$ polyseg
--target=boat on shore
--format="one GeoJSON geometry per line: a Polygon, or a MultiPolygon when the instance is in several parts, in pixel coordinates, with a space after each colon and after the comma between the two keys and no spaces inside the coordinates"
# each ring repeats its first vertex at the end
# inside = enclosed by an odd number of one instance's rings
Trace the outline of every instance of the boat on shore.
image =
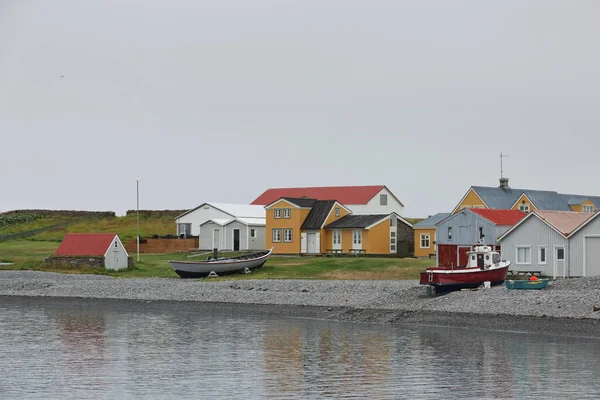
{"type": "Polygon", "coordinates": [[[542,278],[534,280],[506,280],[505,285],[508,289],[527,290],[537,290],[542,289],[547,287],[549,280],[548,278],[542,278]]]}
{"type": "Polygon", "coordinates": [[[272,249],[230,257],[220,257],[216,255],[204,261],[189,261],[185,260],[181,261],[169,260],[168,263],[181,278],[196,278],[205,277],[211,275],[226,275],[245,271],[246,272],[261,268],[265,263],[273,251],[273,247],[272,249]]]}
{"type": "Polygon", "coordinates": [[[455,267],[432,267],[420,273],[420,285],[427,285],[427,294],[433,296],[437,293],[458,290],[465,288],[475,288],[483,285],[488,281],[490,286],[501,284],[505,281],[510,265],[510,261],[504,261],[500,259],[500,254],[489,246],[483,244],[475,246],[472,251],[467,252],[468,258],[467,265],[455,267]]]}

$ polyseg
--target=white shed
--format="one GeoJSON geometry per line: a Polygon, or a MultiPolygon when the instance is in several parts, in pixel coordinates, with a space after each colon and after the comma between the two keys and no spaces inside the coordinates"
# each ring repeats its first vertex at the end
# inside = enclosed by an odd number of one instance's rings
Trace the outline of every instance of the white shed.
{"type": "Polygon", "coordinates": [[[200,225],[200,248],[204,250],[210,250],[215,248],[226,251],[263,250],[266,245],[266,225],[265,218],[240,218],[228,219],[214,218],[205,222],[200,225]]]}
{"type": "Polygon", "coordinates": [[[571,212],[565,211],[533,211],[524,219],[502,235],[499,239],[502,246],[502,258],[512,262],[511,269],[518,271],[540,271],[546,276],[560,277],[600,276],[600,221],[598,212],[594,213],[571,212]]]}
{"type": "Polygon", "coordinates": [[[83,258],[92,258],[104,257],[104,269],[113,270],[127,269],[128,265],[128,254],[116,233],[71,233],[66,235],[61,243],[55,252],[54,257],[83,258]]]}

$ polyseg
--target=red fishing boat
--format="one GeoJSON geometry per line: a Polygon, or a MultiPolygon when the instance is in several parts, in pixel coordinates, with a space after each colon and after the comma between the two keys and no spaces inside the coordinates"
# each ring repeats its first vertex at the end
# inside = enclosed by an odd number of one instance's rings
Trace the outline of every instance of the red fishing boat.
{"type": "Polygon", "coordinates": [[[501,260],[500,255],[497,251],[493,251],[491,247],[483,244],[475,246],[472,251],[467,252],[468,258],[468,262],[466,266],[450,267],[435,267],[429,268],[424,272],[420,272],[420,285],[427,285],[428,295],[434,295],[439,292],[445,292],[467,288],[472,288],[481,286],[486,282],[490,282],[490,285],[502,284],[506,278],[510,262],[501,260]]]}

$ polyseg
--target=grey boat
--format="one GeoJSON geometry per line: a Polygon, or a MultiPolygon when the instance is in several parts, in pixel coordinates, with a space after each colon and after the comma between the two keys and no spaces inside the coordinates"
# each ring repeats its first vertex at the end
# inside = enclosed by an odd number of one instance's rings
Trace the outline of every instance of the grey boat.
{"type": "Polygon", "coordinates": [[[170,265],[181,278],[198,278],[207,276],[214,272],[217,275],[222,275],[231,274],[243,271],[249,271],[262,267],[272,253],[273,247],[269,250],[265,250],[233,257],[210,257],[204,261],[180,261],[168,260],[170,265]]]}

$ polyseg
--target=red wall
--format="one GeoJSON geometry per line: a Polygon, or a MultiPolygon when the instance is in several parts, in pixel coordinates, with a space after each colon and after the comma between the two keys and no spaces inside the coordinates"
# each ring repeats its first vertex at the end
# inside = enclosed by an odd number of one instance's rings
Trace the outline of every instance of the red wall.
{"type": "MultiPolygon", "coordinates": [[[[458,245],[439,244],[437,245],[438,261],[438,266],[442,267],[463,266],[467,264],[468,259],[466,253],[471,250],[471,247],[465,247],[461,245],[460,249],[458,245]],[[458,253],[458,266],[457,263],[457,251],[458,253]]],[[[495,246],[495,251],[500,251],[500,246],[495,246]]]]}

